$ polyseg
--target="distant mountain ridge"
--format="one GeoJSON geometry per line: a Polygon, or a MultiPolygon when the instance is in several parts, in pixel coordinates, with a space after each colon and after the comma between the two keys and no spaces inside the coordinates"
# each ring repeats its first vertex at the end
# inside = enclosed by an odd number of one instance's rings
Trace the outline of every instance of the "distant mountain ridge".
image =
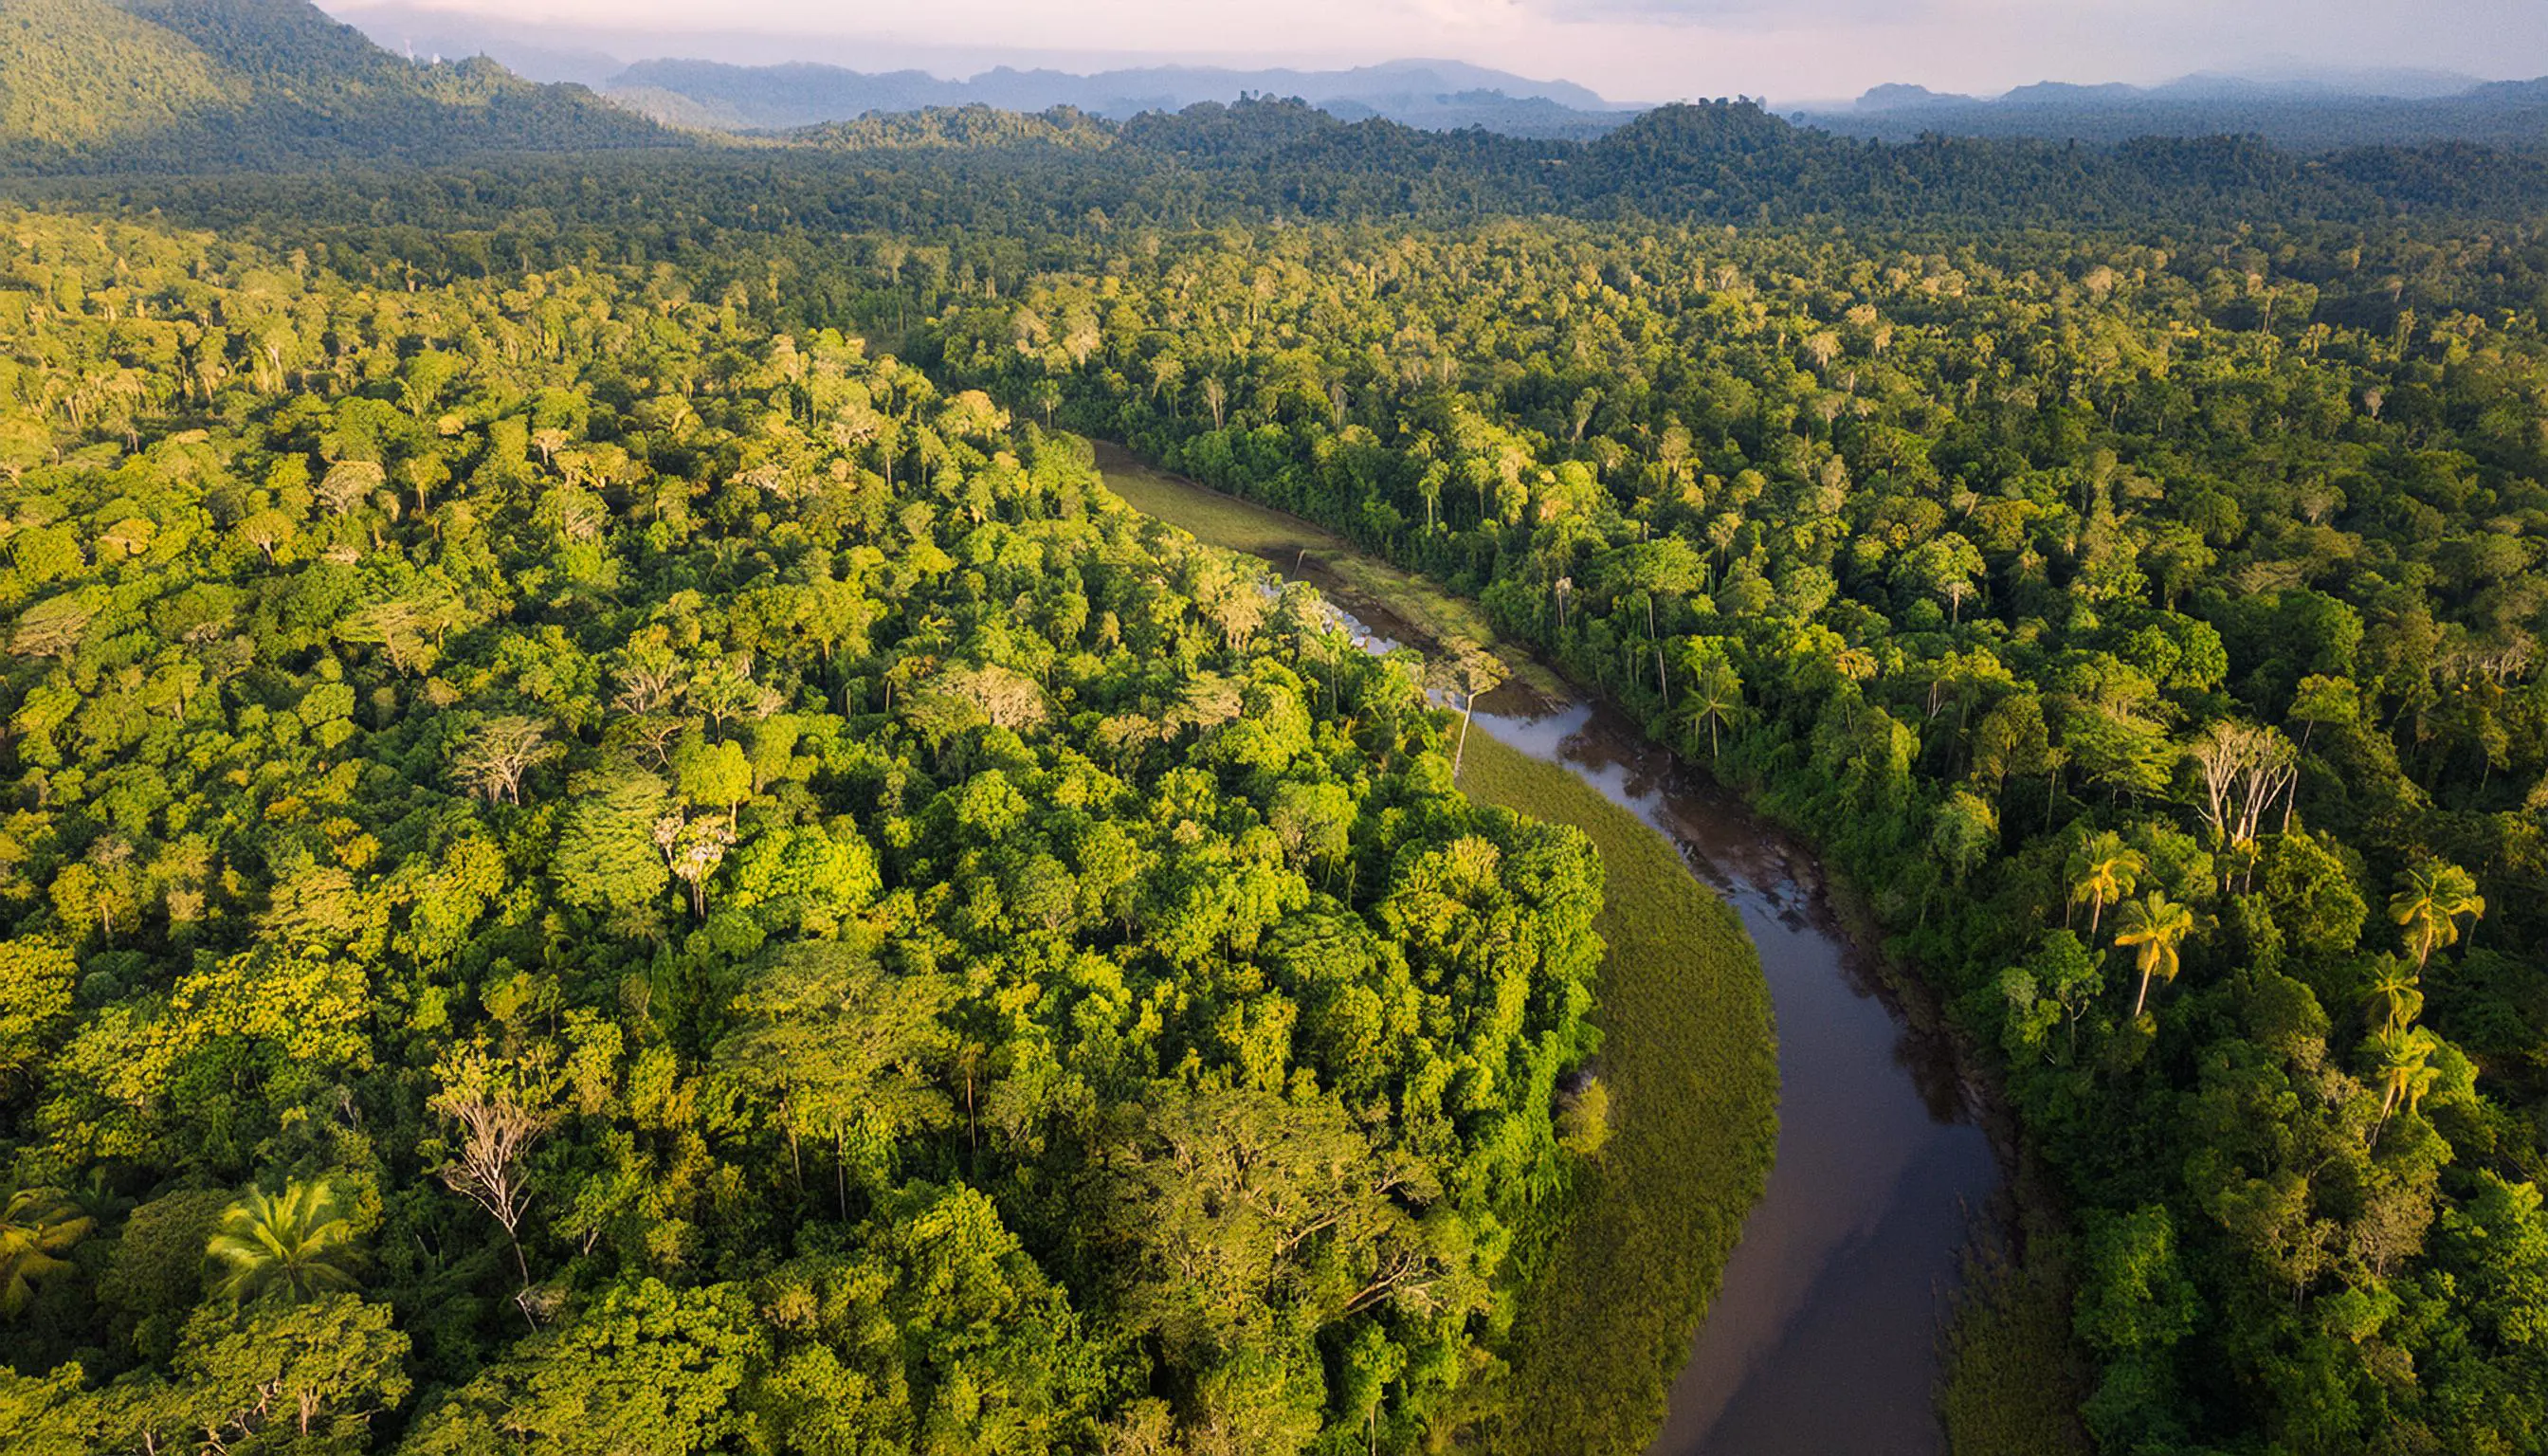
{"type": "Polygon", "coordinates": [[[921,65],[873,62],[850,40],[803,37],[798,59],[768,59],[779,38],[764,37],[748,46],[737,35],[654,33],[423,8],[403,0],[363,3],[327,0],[383,46],[424,57],[484,54],[532,79],[586,83],[627,108],[674,127],[720,132],[783,131],[851,121],[872,114],[986,106],[1027,116],[1059,107],[1112,120],[1251,96],[1299,97],[1345,121],[1382,117],[1435,132],[1477,127],[1523,136],[1585,138],[1601,135],[1644,108],[1614,103],[1576,82],[1532,78],[1456,60],[1404,59],[1346,69],[1243,68],[1185,64],[1068,67],[1057,64],[962,64],[943,54],[921,65]]]}
{"type": "MultiPolygon", "coordinates": [[[[1539,80],[1459,61],[1412,59],[1343,70],[996,63],[996,48],[968,46],[969,64],[941,48],[916,65],[912,49],[872,50],[847,37],[657,32],[425,8],[410,0],[326,0],[385,45],[429,55],[486,54],[535,79],[583,81],[627,109],[673,127],[701,132],[786,132],[889,114],[984,107],[1030,116],[1059,107],[1110,120],[1249,96],[1297,97],[1343,121],[1383,118],[1430,132],[1477,128],[1529,139],[1592,139],[1642,112],[1570,82],[1539,80]],[[631,51],[660,57],[622,64],[631,51]]],[[[1905,141],[1927,133],[2118,143],[2143,136],[2254,136],[2297,151],[2462,140],[2522,147],[2548,144],[2548,102],[2531,82],[2486,83],[2469,75],[2400,66],[2336,72],[2197,73],[2153,86],[2042,82],[1987,99],[1897,83],[1874,88],[1854,103],[1789,109],[1794,121],[1853,136],[1905,141]]]]}
{"type": "Polygon", "coordinates": [[[758,67],[689,59],[656,59],[633,63],[604,84],[611,98],[667,124],[729,131],[784,131],[885,113],[977,106],[1028,114],[1063,107],[1113,120],[1254,95],[1297,97],[1345,120],[1381,117],[1432,131],[1481,126],[1519,136],[1595,136],[1635,115],[1571,82],[1535,80],[1457,61],[1402,60],[1338,71],[1152,66],[1080,74],[1046,68],[996,67],[965,80],[948,80],[914,68],[880,73],[807,62],[758,67]]]}
{"type": "Polygon", "coordinates": [[[1938,92],[1900,82],[1874,87],[1847,106],[1806,108],[1793,113],[1797,121],[1848,135],[1900,141],[1928,133],[2113,143],[2144,136],[2253,136],[2288,148],[2320,151],[2361,145],[2469,141],[2519,147],[2548,146],[2548,79],[2497,82],[2439,72],[2399,69],[2334,76],[2252,77],[2202,73],[2150,87],[2048,82],[2023,86],[1993,98],[1938,92]]]}
{"type": "MultiPolygon", "coordinates": [[[[920,106],[728,141],[668,130],[605,103],[585,87],[529,83],[491,59],[419,63],[388,52],[300,0],[0,0],[0,173],[289,171],[335,163],[432,166],[525,150],[580,153],[561,174],[594,176],[598,151],[684,149],[727,154],[737,166],[822,172],[825,153],[889,157],[926,149],[971,152],[952,164],[988,178],[1007,165],[1046,167],[1063,149],[1077,153],[1103,209],[1156,169],[1218,171],[1236,195],[1272,212],[1405,208],[1419,194],[1454,208],[1699,216],[1910,216],[2006,210],[2017,195],[2048,216],[2159,216],[2235,192],[2261,210],[2389,207],[2532,215],[2548,188],[2548,146],[2488,157],[2468,146],[2373,147],[2317,160],[2213,127],[2195,140],[2135,142],[2094,156],[2032,140],[1874,147],[1774,117],[1753,102],[1662,106],[1589,136],[1529,136],[1410,126],[1364,102],[1256,99],[1164,109],[1175,93],[1122,121],[1066,106],[1020,111],[1055,73],[992,72],[1012,105],[920,106]]],[[[2052,119],[2128,109],[2089,88],[2041,88],[2000,114],[2052,119]]],[[[2479,87],[2447,104],[2491,107],[2498,118],[2548,106],[2548,81],[2479,87]]],[[[1414,63],[1345,74],[1403,87],[1413,74],[1440,87],[1480,78],[1473,71],[1414,63]]],[[[1568,110],[1557,100],[1472,92],[1435,92],[1433,105],[1568,110]]],[[[1924,131],[1940,109],[1978,104],[1896,91],[1893,110],[1924,131]]],[[[873,82],[856,72],[807,66],[796,77],[816,89],[873,82]]],[[[915,71],[897,79],[916,88],[950,85],[915,71]]],[[[693,74],[658,68],[655,79],[697,85],[693,74]]],[[[1166,85],[1190,79],[1180,68],[1162,68],[1166,85]]]]}
{"type": "Polygon", "coordinates": [[[2153,85],[2045,81],[2017,87],[1993,97],[1935,91],[1917,84],[1889,83],[1869,88],[1851,108],[1858,111],[1879,111],[1917,105],[2027,105],[2088,100],[2121,105],[2267,99],[2286,101],[2428,101],[2465,96],[2494,84],[2464,73],[2412,68],[2389,68],[2357,71],[2247,74],[2201,71],[2153,85]]]}
{"type": "Polygon", "coordinates": [[[422,66],[389,53],[304,0],[0,0],[0,164],[16,170],[187,170],[305,165],[342,159],[430,161],[481,152],[680,145],[684,139],[576,87],[534,85],[487,59],[422,66]]]}

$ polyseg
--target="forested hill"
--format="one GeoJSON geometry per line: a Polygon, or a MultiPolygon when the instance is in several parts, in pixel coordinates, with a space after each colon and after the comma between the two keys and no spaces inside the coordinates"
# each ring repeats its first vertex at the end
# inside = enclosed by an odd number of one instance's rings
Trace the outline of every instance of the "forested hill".
{"type": "Polygon", "coordinates": [[[2145,138],[2108,149],[2014,139],[1924,138],[1910,143],[1866,142],[1788,124],[1747,101],[1663,106],[1592,142],[1511,138],[1476,131],[1434,136],[1376,122],[1344,124],[1292,103],[1258,103],[1138,118],[1123,128],[1127,145],[1214,175],[1217,186],[1271,211],[1377,215],[1403,211],[1562,212],[1592,218],[1699,219],[1734,222],[1968,220],[2036,226],[2171,221],[2353,219],[2421,212],[2512,216],[2548,201],[2548,154],[2463,145],[2365,148],[2310,159],[2245,138],[2145,138]]]}
{"type": "Polygon", "coordinates": [[[0,0],[0,167],[19,172],[258,169],[353,159],[430,163],[491,151],[592,149],[682,144],[679,136],[603,103],[582,87],[534,85],[484,59],[421,66],[393,55],[302,0],[0,0]]]}
{"type": "Polygon", "coordinates": [[[1799,120],[1845,134],[1906,141],[1931,133],[1969,136],[2021,136],[2112,142],[2147,136],[2251,135],[2292,150],[2320,151],[2362,145],[2459,140],[2515,145],[2535,144],[2548,131],[2548,79],[2474,83],[2449,94],[2412,95],[2355,94],[2311,86],[2192,78],[2156,88],[2048,84],[2026,87],[1994,99],[1939,94],[1917,87],[1880,87],[1850,107],[1799,112],[1799,120]]]}
{"type": "MultiPolygon", "coordinates": [[[[1476,130],[1433,134],[1379,120],[1345,123],[1297,101],[1253,101],[1110,121],[1063,109],[1031,116],[974,107],[867,118],[737,146],[682,140],[683,150],[634,145],[552,160],[501,151],[493,117],[477,132],[464,182],[410,164],[445,142],[383,151],[353,191],[311,179],[251,184],[236,164],[214,180],[154,180],[145,205],[216,228],[286,215],[306,226],[401,224],[431,231],[516,229],[526,218],[620,237],[693,228],[963,228],[1019,236],[1117,226],[1188,227],[1283,220],[1468,220],[1497,217],[1779,225],[1800,223],[1966,228],[2158,227],[2213,235],[2244,225],[2356,228],[2378,218],[2518,220],[2548,206],[2548,152],[2455,144],[2301,157],[2246,138],[2147,139],[2112,149],[2018,140],[1929,138],[1913,143],[1866,142],[1796,127],[1742,101],[1663,107],[1593,142],[1516,138],[1476,130]]],[[[124,182],[28,181],[21,167],[18,195],[126,194],[124,182]]],[[[350,162],[364,155],[351,135],[307,153],[350,162]]],[[[548,87],[531,93],[550,106],[581,94],[548,87]]],[[[130,150],[109,152],[109,170],[129,169],[130,150]]],[[[245,141],[223,154],[253,156],[245,141]]]]}
{"type": "MultiPolygon", "coordinates": [[[[1789,124],[1745,101],[1666,106],[1592,141],[1517,138],[1478,130],[1432,133],[1377,119],[1348,123],[1295,100],[1209,104],[1113,122],[1065,110],[1030,117],[975,107],[862,120],[794,133],[700,167],[698,140],[616,109],[581,87],[529,84],[487,59],[420,66],[382,49],[302,0],[0,0],[0,174],[224,173],[306,171],[314,165],[375,164],[393,170],[465,162],[483,173],[495,153],[577,153],[576,167],[507,180],[486,199],[490,207],[548,206],[592,219],[592,189],[657,200],[678,187],[686,211],[718,220],[886,226],[970,205],[1003,230],[1020,218],[1140,217],[1175,224],[1251,218],[1537,215],[1749,222],[1963,220],[2031,226],[2172,224],[2253,218],[2285,223],[2415,214],[2508,218],[2548,205],[2548,151],[2468,146],[2373,147],[2306,158],[2253,140],[2147,138],[2109,148],[1970,137],[1873,143],[1789,124]],[[666,148],[692,158],[628,186],[627,169],[659,168],[666,148]]],[[[455,199],[431,181],[417,192],[418,226],[448,227],[455,199]]]]}

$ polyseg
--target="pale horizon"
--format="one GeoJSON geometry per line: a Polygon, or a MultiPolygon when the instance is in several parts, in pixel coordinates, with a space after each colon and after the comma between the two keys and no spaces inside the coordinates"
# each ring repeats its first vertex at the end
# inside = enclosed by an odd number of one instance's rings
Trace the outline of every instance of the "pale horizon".
{"type": "Polygon", "coordinates": [[[1207,0],[1092,0],[1061,6],[1014,0],[942,0],[927,9],[791,0],[318,0],[331,15],[375,29],[399,11],[519,32],[534,28],[626,61],[673,56],[764,63],[795,57],[871,70],[918,68],[956,80],[1000,64],[1081,71],[1157,63],[1335,69],[1404,58],[1462,60],[1538,79],[1572,81],[1622,104],[1747,94],[1786,104],[1842,100],[1888,81],[1987,96],[2038,82],[2153,84],[2196,73],[2275,74],[2429,70],[2502,81],[2548,75],[2548,7],[2537,0],[2256,0],[2230,7],[2195,0],[2025,4],[2006,0],[1299,0],[1280,8],[1207,0]]]}

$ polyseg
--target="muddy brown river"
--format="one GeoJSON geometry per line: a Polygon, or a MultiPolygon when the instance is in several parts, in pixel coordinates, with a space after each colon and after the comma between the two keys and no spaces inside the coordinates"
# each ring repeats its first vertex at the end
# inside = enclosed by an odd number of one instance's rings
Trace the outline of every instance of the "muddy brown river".
{"type": "MultiPolygon", "coordinates": [[[[1941,1329],[1963,1254],[2000,1184],[2000,1166],[1963,1091],[1948,1045],[1914,1028],[1827,900],[1819,867],[1794,840],[1600,703],[1519,686],[1483,698],[1474,726],[1533,758],[1563,767],[1677,844],[1692,873],[1737,908],[1758,950],[1777,1017],[1780,1099],[1776,1162],[1671,1396],[1668,1417],[1648,1456],[1920,1456],[1945,1449],[1935,1405],[1941,1329]]],[[[1380,652],[1417,635],[1391,603],[1326,567],[1353,548],[1313,524],[1287,517],[1298,538],[1257,550],[1281,575],[1317,585],[1369,648],[1380,652]]],[[[1162,488],[1198,493],[1225,509],[1228,498],[1155,476],[1136,503],[1154,510],[1162,488]]],[[[1122,451],[1100,447],[1109,471],[1134,467],[1122,451]]]]}
{"type": "Polygon", "coordinates": [[[1758,949],[1776,1012],[1781,1092],[1776,1161],[1672,1396],[1652,1456],[1765,1456],[1769,1453],[1885,1456],[1944,1450],[1935,1409],[1939,1329],[1964,1247],[2000,1180],[1996,1157],[1965,1102],[1949,1048],[1910,1028],[1825,900],[1817,867],[1784,834],[1603,709],[1578,703],[1520,716],[1479,714],[1477,727],[1535,757],[1562,765],[1676,842],[1693,871],[1737,908],[1758,949]]]}

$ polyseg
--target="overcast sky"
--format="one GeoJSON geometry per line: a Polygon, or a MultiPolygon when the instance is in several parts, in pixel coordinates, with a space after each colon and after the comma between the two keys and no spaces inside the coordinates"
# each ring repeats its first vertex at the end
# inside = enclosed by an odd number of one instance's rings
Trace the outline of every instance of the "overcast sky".
{"type": "MultiPolygon", "coordinates": [[[[1785,102],[1847,97],[1884,80],[1986,93],[2039,80],[2149,82],[2196,71],[2429,66],[2502,80],[2548,74],[2548,0],[403,0],[411,7],[479,13],[514,22],[561,23],[620,39],[612,53],[639,59],[692,34],[691,54],[734,45],[734,31],[825,38],[821,60],[925,65],[945,73],[993,58],[1072,67],[1170,60],[1330,66],[1409,56],[1460,58],[1544,78],[1570,78],[1624,102],[1744,94],[1785,102]]],[[[347,19],[376,0],[320,0],[347,19]]]]}

